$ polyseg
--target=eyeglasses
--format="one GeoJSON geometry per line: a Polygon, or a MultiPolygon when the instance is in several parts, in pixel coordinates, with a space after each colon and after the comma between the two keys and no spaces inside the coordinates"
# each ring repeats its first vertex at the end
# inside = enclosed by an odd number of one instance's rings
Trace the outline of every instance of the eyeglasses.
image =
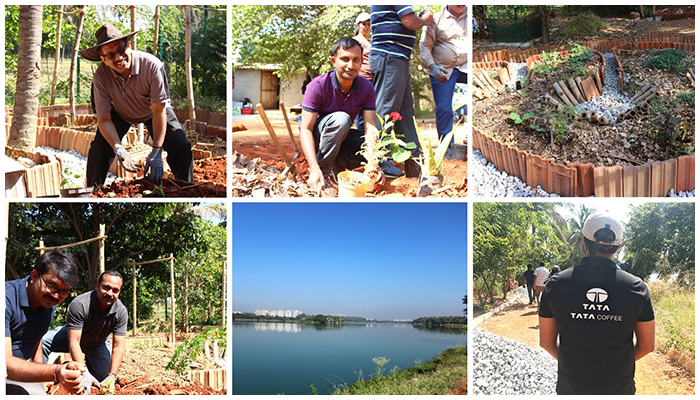
{"type": "Polygon", "coordinates": [[[49,293],[50,294],[58,294],[59,297],[64,298],[64,299],[68,297],[70,293],[70,291],[66,289],[59,289],[57,285],[56,284],[52,282],[48,282],[44,279],[42,274],[39,274],[40,277],[49,293]]]}
{"type": "Polygon", "coordinates": [[[114,51],[112,51],[106,54],[101,54],[101,56],[110,61],[114,59],[115,57],[120,56],[126,53],[126,50],[128,46],[128,44],[124,43],[114,51]]]}

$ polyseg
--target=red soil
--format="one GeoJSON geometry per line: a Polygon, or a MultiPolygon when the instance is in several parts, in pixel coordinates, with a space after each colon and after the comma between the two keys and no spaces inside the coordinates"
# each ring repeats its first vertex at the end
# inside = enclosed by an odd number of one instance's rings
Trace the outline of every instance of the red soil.
{"type": "Polygon", "coordinates": [[[223,157],[208,158],[194,161],[194,166],[193,177],[195,182],[214,182],[222,185],[226,185],[227,161],[227,157],[223,156],[223,157]]]}
{"type": "Polygon", "coordinates": [[[190,183],[174,179],[166,179],[162,181],[162,193],[158,190],[154,190],[154,185],[146,179],[141,178],[121,181],[116,181],[107,186],[98,186],[92,192],[91,197],[102,198],[131,198],[154,197],[225,197],[225,185],[213,183],[190,183]],[[147,190],[152,192],[149,194],[143,194],[147,190]]]}
{"type": "MultiPolygon", "coordinates": [[[[180,386],[160,383],[156,384],[149,384],[141,379],[126,383],[125,386],[117,385],[116,395],[226,395],[226,390],[217,391],[210,387],[197,384],[184,386],[180,386]],[[140,383],[135,385],[136,381],[140,383]]],[[[49,387],[48,393],[52,395],[71,395],[68,391],[60,385],[54,384],[49,387]]],[[[100,390],[94,387],[91,390],[90,395],[100,395],[100,390]]]]}

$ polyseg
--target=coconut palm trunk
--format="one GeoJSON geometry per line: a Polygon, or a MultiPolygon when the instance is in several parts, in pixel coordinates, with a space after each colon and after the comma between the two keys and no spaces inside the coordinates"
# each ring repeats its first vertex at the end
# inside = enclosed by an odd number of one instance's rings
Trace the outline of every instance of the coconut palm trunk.
{"type": "Polygon", "coordinates": [[[20,5],[19,28],[18,32],[19,44],[17,67],[17,74],[16,93],[14,107],[14,113],[8,141],[8,146],[26,150],[33,150],[36,143],[36,129],[39,105],[40,79],[40,56],[42,37],[42,6],[36,5],[20,5]]]}

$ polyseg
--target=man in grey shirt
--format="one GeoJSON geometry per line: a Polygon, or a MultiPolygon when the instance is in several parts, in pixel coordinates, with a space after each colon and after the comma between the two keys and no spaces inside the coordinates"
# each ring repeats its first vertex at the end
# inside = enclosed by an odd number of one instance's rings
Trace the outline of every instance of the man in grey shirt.
{"type": "Polygon", "coordinates": [[[98,382],[100,387],[107,391],[113,390],[124,353],[128,316],[126,308],[118,298],[123,283],[123,279],[119,271],[112,270],[101,273],[94,290],[77,296],[70,304],[67,317],[67,325],[48,332],[42,339],[45,362],[51,352],[69,352],[73,360],[85,365],[98,382]],[[113,337],[111,346],[108,339],[111,333],[113,337]]]}
{"type": "Polygon", "coordinates": [[[144,123],[153,139],[153,148],[146,160],[145,169],[150,181],[160,184],[163,174],[162,150],[166,150],[168,164],[176,178],[188,182],[192,181],[193,161],[191,146],[170,104],[170,96],[165,70],[160,60],[151,54],[131,49],[129,41],[138,31],[123,35],[113,24],[108,23],[100,27],[95,34],[97,45],[80,51],[82,57],[91,61],[102,61],[93,75],[92,104],[97,117],[98,129],[89,151],[87,164],[86,179],[87,187],[104,183],[107,173],[115,155],[126,171],[137,172],[143,167],[133,160],[121,143],[122,138],[134,124],[144,123]]]}

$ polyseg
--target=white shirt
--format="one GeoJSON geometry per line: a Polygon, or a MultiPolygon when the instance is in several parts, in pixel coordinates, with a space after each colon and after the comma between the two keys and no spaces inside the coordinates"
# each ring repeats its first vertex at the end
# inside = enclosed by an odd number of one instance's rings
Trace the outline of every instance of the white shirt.
{"type": "Polygon", "coordinates": [[[544,286],[544,282],[547,277],[549,276],[549,272],[545,267],[541,266],[535,270],[535,286],[544,286]]]}

